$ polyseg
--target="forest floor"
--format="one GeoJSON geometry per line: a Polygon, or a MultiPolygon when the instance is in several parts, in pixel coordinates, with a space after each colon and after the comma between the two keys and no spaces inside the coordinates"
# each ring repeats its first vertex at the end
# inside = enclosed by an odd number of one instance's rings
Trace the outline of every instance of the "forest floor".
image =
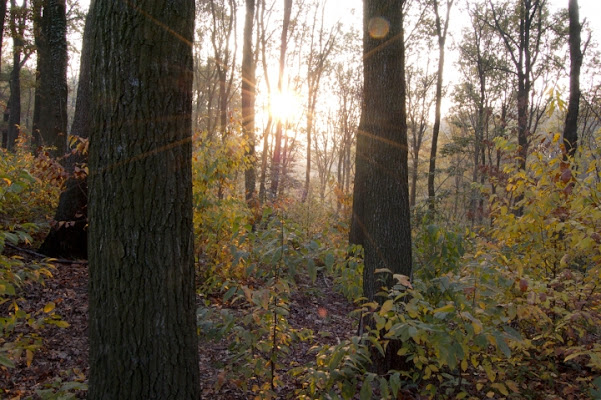
{"type": "MultiPolygon", "coordinates": [[[[29,367],[24,356],[14,369],[0,367],[0,398],[18,400],[37,397],[35,392],[52,386],[56,388],[63,382],[87,380],[88,370],[88,300],[87,296],[88,274],[87,263],[68,264],[56,264],[56,269],[52,270],[52,278],[46,279],[44,285],[33,285],[26,288],[18,307],[31,314],[41,310],[50,302],[56,303],[55,312],[70,325],[65,328],[46,326],[39,333],[43,339],[42,347],[36,351],[29,367]]],[[[304,328],[311,329],[316,335],[313,343],[302,342],[293,344],[289,355],[282,361],[282,365],[301,365],[315,358],[315,354],[309,350],[313,345],[334,344],[354,334],[356,330],[356,322],[348,314],[355,308],[342,296],[334,292],[328,279],[321,276],[314,284],[307,282],[298,283],[292,293],[289,306],[290,311],[289,322],[291,328],[299,329],[304,328]]],[[[228,359],[227,342],[200,343],[199,348],[200,372],[203,397],[217,399],[246,399],[255,397],[249,392],[245,392],[232,382],[228,381],[223,368],[224,360],[228,359]]],[[[280,371],[283,382],[276,390],[282,398],[291,396],[300,384],[287,376],[284,371],[280,371]]],[[[28,254],[19,254],[27,260],[28,254]]],[[[86,393],[79,393],[84,398],[86,393]]]]}

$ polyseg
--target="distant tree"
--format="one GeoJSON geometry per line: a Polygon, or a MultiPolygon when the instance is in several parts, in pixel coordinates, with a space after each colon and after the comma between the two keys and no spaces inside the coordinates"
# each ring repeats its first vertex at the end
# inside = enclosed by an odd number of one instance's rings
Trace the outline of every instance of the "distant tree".
{"type": "MultiPolygon", "coordinates": [[[[351,192],[352,172],[354,165],[354,160],[352,156],[352,150],[355,144],[357,130],[359,123],[362,94],[361,69],[352,64],[344,63],[339,63],[335,69],[335,83],[334,92],[336,96],[338,105],[337,115],[339,120],[338,123],[338,130],[339,134],[337,138],[338,146],[337,173],[337,184],[340,195],[345,195],[351,192]]],[[[351,34],[347,38],[351,43],[355,40],[351,34]]],[[[339,211],[341,203],[337,203],[337,208],[339,211]]]]}
{"type": "Polygon", "coordinates": [[[9,109],[6,148],[10,151],[14,150],[19,133],[21,122],[21,79],[20,74],[23,66],[29,56],[29,53],[22,58],[25,41],[24,36],[25,32],[26,20],[27,1],[25,0],[22,6],[17,6],[16,1],[11,0],[10,21],[10,28],[13,41],[13,66],[9,77],[10,95],[7,107],[9,109]]]}
{"type": "Polygon", "coordinates": [[[42,146],[52,147],[51,154],[55,157],[63,156],[67,149],[67,98],[68,94],[67,75],[68,56],[67,51],[67,29],[66,6],[65,0],[34,0],[34,30],[37,53],[36,92],[34,110],[32,143],[34,150],[42,146]]]}
{"type": "Polygon", "coordinates": [[[426,137],[430,112],[435,99],[432,92],[437,80],[436,75],[429,72],[429,58],[425,70],[421,67],[406,67],[407,95],[407,108],[409,151],[411,161],[410,188],[410,206],[416,206],[417,189],[417,185],[419,174],[420,152],[426,137]]]}
{"type": "Polygon", "coordinates": [[[563,136],[568,154],[575,154],[578,146],[578,118],[581,92],[580,91],[580,72],[583,60],[583,56],[581,48],[581,24],[579,18],[579,11],[578,0],[569,0],[569,5],[568,9],[569,15],[569,43],[571,64],[570,71],[570,94],[563,136]]]}
{"type": "Polygon", "coordinates": [[[537,75],[536,67],[542,60],[544,37],[549,28],[548,19],[547,0],[525,0],[505,1],[498,5],[489,0],[489,5],[492,17],[489,23],[496,31],[503,43],[513,66],[511,73],[515,75],[517,82],[517,126],[519,165],[521,169],[525,169],[527,160],[528,150],[531,135],[530,98],[533,85],[537,75]]]}
{"type": "Polygon", "coordinates": [[[126,399],[147,400],[184,399],[197,400],[200,396],[195,306],[191,163],[192,154],[191,127],[193,63],[192,50],[194,27],[194,0],[140,0],[134,3],[109,0],[96,0],[92,13],[95,32],[92,42],[90,109],[93,114],[89,149],[90,187],[89,216],[89,324],[90,352],[89,399],[126,399]]]}
{"type": "Polygon", "coordinates": [[[436,90],[435,118],[432,133],[431,152],[430,157],[428,179],[428,191],[429,209],[434,211],[435,205],[435,185],[436,163],[438,139],[441,122],[441,110],[445,53],[446,40],[449,26],[450,13],[454,0],[446,0],[446,16],[443,21],[440,16],[440,9],[438,0],[431,0],[430,4],[435,14],[435,30],[438,43],[439,52],[438,63],[436,90]]]}
{"type": "MultiPolygon", "coordinates": [[[[364,247],[364,263],[363,286],[364,296],[371,301],[376,298],[376,294],[382,286],[391,288],[394,282],[393,274],[411,275],[412,259],[408,179],[407,129],[405,103],[406,93],[404,71],[405,67],[402,12],[403,0],[365,0],[363,21],[364,37],[363,63],[364,67],[364,98],[357,142],[355,182],[353,196],[353,216],[350,235],[350,242],[364,247]],[[375,274],[379,269],[388,269],[390,273],[375,274]]],[[[392,367],[397,354],[393,346],[389,346],[385,360],[377,367],[386,371],[392,367]]]]}
{"type": "MultiPolygon", "coordinates": [[[[268,29],[270,25],[270,18],[273,14],[272,10],[276,0],[274,0],[268,5],[265,0],[259,0],[257,14],[257,52],[260,57],[267,100],[266,109],[271,110],[272,88],[268,65],[268,52],[269,44],[273,41],[272,38],[276,31],[268,29]]],[[[267,121],[263,129],[263,143],[261,155],[261,166],[259,182],[259,200],[264,202],[267,197],[267,186],[268,164],[272,157],[272,153],[270,147],[270,140],[273,128],[273,115],[269,113],[267,121]]]]}
{"type": "MultiPolygon", "coordinates": [[[[283,165],[282,138],[284,121],[278,119],[276,126],[275,141],[271,169],[270,199],[275,200],[278,195],[279,183],[283,165]]],[[[281,34],[280,47],[279,67],[278,86],[278,92],[282,93],[284,85],[284,79],[286,60],[286,56],[288,40],[288,36],[290,25],[290,19],[292,8],[292,0],[284,0],[284,15],[281,34]]]]}
{"type": "Polygon", "coordinates": [[[301,199],[304,202],[309,194],[311,173],[312,155],[312,140],[315,117],[319,91],[322,78],[328,66],[327,61],[335,45],[339,27],[335,26],[329,31],[325,29],[324,21],[325,11],[325,1],[321,5],[317,4],[315,8],[313,20],[311,24],[311,31],[310,35],[307,62],[307,101],[306,124],[306,145],[305,185],[301,199]],[[321,7],[321,16],[318,23],[318,13],[321,7]]]}
{"type": "MultiPolygon", "coordinates": [[[[4,32],[5,22],[7,10],[7,6],[8,0],[0,0],[0,55],[2,54],[2,44],[4,32]]],[[[1,61],[1,57],[0,56],[0,61],[1,61]]]]}

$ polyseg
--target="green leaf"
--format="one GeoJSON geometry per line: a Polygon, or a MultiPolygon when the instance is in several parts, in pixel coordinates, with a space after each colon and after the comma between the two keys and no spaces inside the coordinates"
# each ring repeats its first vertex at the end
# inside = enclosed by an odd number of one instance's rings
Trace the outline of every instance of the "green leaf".
{"type": "Polygon", "coordinates": [[[223,298],[224,302],[226,302],[236,293],[237,289],[237,287],[233,286],[224,294],[223,298]]]}
{"type": "Polygon", "coordinates": [[[369,400],[372,398],[373,392],[371,385],[371,383],[369,380],[365,380],[361,388],[360,393],[360,400],[369,400]]]}
{"type": "Polygon", "coordinates": [[[394,397],[396,398],[398,397],[398,393],[401,388],[401,384],[400,373],[396,372],[395,371],[390,377],[389,381],[391,390],[394,397]]]}
{"type": "Polygon", "coordinates": [[[329,252],[328,252],[325,257],[325,258],[324,262],[327,270],[330,271],[331,271],[335,262],[335,258],[333,254],[329,252]]]}
{"type": "Polygon", "coordinates": [[[493,335],[496,341],[498,349],[508,358],[511,357],[511,351],[505,340],[502,336],[497,333],[493,335]]]}
{"type": "Polygon", "coordinates": [[[2,354],[0,354],[0,364],[9,368],[15,368],[15,364],[12,361],[2,354]]]}

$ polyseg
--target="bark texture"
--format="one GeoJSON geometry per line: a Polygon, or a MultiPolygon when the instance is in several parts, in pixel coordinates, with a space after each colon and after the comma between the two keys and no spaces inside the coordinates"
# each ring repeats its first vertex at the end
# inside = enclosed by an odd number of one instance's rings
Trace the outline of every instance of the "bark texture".
{"type": "Polygon", "coordinates": [[[142,0],[134,2],[96,0],[93,11],[95,32],[92,49],[91,90],[91,107],[93,114],[89,156],[90,176],[89,228],[90,308],[90,358],[89,399],[199,399],[199,375],[195,312],[191,164],[192,56],[194,0],[142,0]]]}
{"type": "Polygon", "coordinates": [[[350,242],[364,246],[364,296],[372,301],[381,286],[391,287],[393,283],[392,274],[375,274],[376,269],[387,268],[393,273],[410,276],[412,267],[410,218],[408,184],[408,163],[407,131],[405,101],[404,48],[401,7],[403,0],[365,0],[364,5],[364,98],[357,142],[355,183],[353,198],[353,214],[350,242]],[[387,24],[389,31],[383,36],[387,24]],[[385,277],[382,282],[378,277],[385,277]]]}
{"type": "Polygon", "coordinates": [[[34,149],[44,146],[52,147],[51,154],[56,157],[63,156],[67,149],[67,65],[68,61],[67,48],[67,36],[66,5],[65,0],[38,0],[35,8],[40,10],[41,14],[33,18],[40,18],[36,25],[37,68],[35,105],[33,125],[33,143],[34,149]]]}
{"type": "Polygon", "coordinates": [[[580,72],[583,60],[583,55],[581,49],[581,26],[579,18],[578,0],[569,0],[569,42],[571,63],[570,76],[570,94],[567,113],[563,135],[567,153],[573,155],[578,147],[578,135],[577,130],[580,98],[581,94],[580,87],[580,72]]]}
{"type": "MultiPolygon", "coordinates": [[[[39,250],[43,254],[53,257],[87,259],[87,209],[88,199],[87,176],[82,173],[75,173],[75,168],[87,163],[87,154],[77,152],[66,157],[63,164],[70,176],[65,184],[65,188],[59,199],[59,204],[54,217],[55,223],[46,237],[39,250]]],[[[89,9],[84,30],[80,65],[79,80],[74,118],[71,130],[71,135],[78,136],[83,139],[88,139],[90,135],[91,120],[90,93],[91,43],[93,36],[93,20],[94,0],[92,0],[89,9]]]]}

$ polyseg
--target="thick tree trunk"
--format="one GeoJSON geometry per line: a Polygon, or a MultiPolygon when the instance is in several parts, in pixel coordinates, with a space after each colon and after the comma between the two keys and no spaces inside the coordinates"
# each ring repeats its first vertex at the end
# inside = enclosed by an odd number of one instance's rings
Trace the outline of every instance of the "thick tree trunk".
{"type": "Polygon", "coordinates": [[[199,399],[198,338],[196,332],[191,170],[192,50],[195,12],[193,0],[140,0],[134,3],[109,0],[96,0],[93,11],[95,32],[92,44],[91,105],[94,114],[90,139],[89,266],[90,272],[89,307],[90,362],[89,399],[199,399]]]}
{"type": "Polygon", "coordinates": [[[401,8],[403,0],[365,0],[364,6],[364,97],[356,153],[356,171],[353,204],[353,218],[350,237],[352,243],[363,245],[365,251],[364,296],[372,301],[381,286],[393,287],[392,274],[381,274],[387,277],[384,281],[376,280],[375,269],[386,268],[395,274],[411,275],[411,240],[408,183],[408,158],[406,113],[405,105],[404,55],[401,8]]]}
{"type": "Polygon", "coordinates": [[[569,0],[569,40],[571,64],[570,75],[570,94],[567,113],[563,135],[566,148],[568,154],[574,155],[578,146],[578,139],[577,124],[579,111],[580,95],[580,72],[583,60],[581,48],[581,26],[579,18],[578,0],[569,0]]]}
{"type": "MultiPolygon", "coordinates": [[[[54,223],[39,250],[43,254],[54,257],[87,259],[87,205],[88,201],[87,178],[86,173],[75,173],[75,167],[82,167],[87,161],[87,154],[77,152],[67,156],[63,162],[64,167],[70,175],[61,194],[58,207],[54,217],[54,223]]],[[[90,80],[91,56],[91,41],[93,37],[93,28],[91,12],[94,8],[94,0],[91,1],[84,31],[80,65],[79,78],[74,118],[71,129],[71,135],[78,136],[83,139],[89,138],[91,125],[90,80]]]]}
{"type": "MultiPolygon", "coordinates": [[[[410,215],[408,185],[408,154],[405,100],[406,94],[404,67],[404,42],[402,26],[402,0],[364,0],[364,58],[364,96],[356,154],[356,172],[353,202],[353,217],[350,236],[351,242],[364,247],[364,263],[363,286],[364,296],[371,301],[382,286],[390,288],[394,285],[393,273],[411,276],[412,262],[410,215]],[[375,274],[377,269],[388,269],[390,273],[375,274]]],[[[402,361],[397,354],[398,342],[390,342],[384,359],[375,359],[375,368],[379,371],[387,371],[392,368],[402,368],[402,361]]]]}
{"type": "Polygon", "coordinates": [[[256,177],[255,146],[255,106],[256,80],[255,76],[256,66],[254,62],[254,58],[252,46],[252,38],[255,9],[255,0],[246,0],[246,10],[244,30],[243,56],[242,63],[242,121],[244,134],[247,140],[248,149],[246,152],[249,164],[246,168],[245,173],[245,197],[247,202],[251,203],[255,196],[256,177]]]}
{"type": "Polygon", "coordinates": [[[34,127],[33,144],[35,149],[41,146],[52,147],[51,154],[55,157],[63,156],[67,149],[67,65],[68,61],[66,32],[67,28],[65,0],[39,0],[41,16],[36,32],[37,58],[36,97],[33,123],[34,127]]]}

